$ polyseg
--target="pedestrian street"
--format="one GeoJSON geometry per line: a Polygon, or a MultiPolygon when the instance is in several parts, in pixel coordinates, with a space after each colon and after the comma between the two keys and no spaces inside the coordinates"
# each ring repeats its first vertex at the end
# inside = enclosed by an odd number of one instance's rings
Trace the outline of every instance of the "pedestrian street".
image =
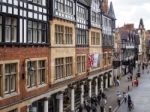
{"type": "MultiPolygon", "coordinates": [[[[134,104],[134,109],[130,112],[150,112],[150,73],[147,74],[146,72],[143,74],[142,74],[140,79],[139,86],[134,88],[135,89],[131,89],[133,90],[128,93],[131,95],[131,99],[133,100],[134,104]]],[[[119,109],[118,112],[129,112],[127,105],[127,103],[123,103],[119,109]]]]}

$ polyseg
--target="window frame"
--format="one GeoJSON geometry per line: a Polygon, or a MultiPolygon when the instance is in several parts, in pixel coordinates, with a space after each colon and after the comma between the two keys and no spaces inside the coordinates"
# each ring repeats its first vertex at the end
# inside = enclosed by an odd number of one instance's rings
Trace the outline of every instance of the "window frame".
{"type": "Polygon", "coordinates": [[[75,44],[80,45],[88,45],[89,43],[88,42],[89,34],[88,36],[88,31],[86,29],[82,29],[78,28],[77,31],[77,43],[75,44]]]}
{"type": "Polygon", "coordinates": [[[44,22],[29,20],[27,22],[27,43],[30,44],[30,43],[35,44],[43,44],[47,43],[47,36],[48,38],[47,33],[47,24],[44,22]],[[31,33],[29,36],[29,31],[31,31],[31,33]],[[41,35],[39,35],[39,32],[41,32],[41,35]],[[36,26],[37,27],[34,27],[34,23],[36,26]]]}
{"type": "Polygon", "coordinates": [[[71,56],[69,57],[63,57],[55,58],[55,73],[54,80],[56,81],[64,78],[69,77],[73,75],[73,57],[71,56]],[[66,69],[69,68],[70,68],[70,70],[66,69]],[[67,60],[68,59],[70,60],[67,60]],[[62,63],[59,63],[60,62],[62,63]]]}
{"type": "Polygon", "coordinates": [[[5,75],[4,73],[5,81],[5,87],[4,91],[6,92],[3,93],[7,94],[11,94],[15,92],[16,90],[16,82],[17,70],[16,66],[17,66],[15,62],[15,64],[13,63],[9,64],[5,64],[5,72],[4,71],[5,75]],[[13,65],[14,67],[15,65],[15,72],[12,72],[11,70],[13,65]],[[9,68],[8,73],[6,73],[6,69],[7,67],[6,66],[8,66],[8,70],[9,68]],[[8,79],[9,83],[6,81],[6,77],[8,79]],[[16,80],[14,81],[13,83],[12,78],[16,80]],[[6,86],[7,88],[8,86],[7,91],[6,90],[6,86]],[[7,86],[6,85],[7,82],[7,86]],[[15,84],[15,85],[14,86],[14,84],[15,84]],[[13,86],[15,87],[12,87],[13,86]]]}
{"type": "Polygon", "coordinates": [[[60,24],[55,24],[55,44],[59,45],[63,45],[61,44],[66,45],[72,45],[73,43],[73,28],[68,26],[58,25],[60,24]]]}
{"type": "Polygon", "coordinates": [[[41,85],[46,83],[46,60],[39,60],[38,63],[38,74],[40,78],[39,77],[39,81],[38,84],[41,85]],[[44,66],[40,66],[40,64],[39,66],[40,62],[44,62],[44,66]],[[43,72],[44,70],[44,74],[41,74],[41,70],[43,72]],[[43,82],[43,78],[44,76],[44,80],[43,82]],[[41,77],[42,77],[42,78],[41,79],[41,77]]]}
{"type": "Polygon", "coordinates": [[[40,87],[47,84],[47,78],[46,80],[47,74],[47,69],[48,71],[47,64],[47,58],[45,57],[43,58],[38,58],[26,59],[25,63],[26,65],[25,69],[26,73],[26,86],[27,90],[31,90],[37,87],[40,87]],[[29,72],[28,67],[28,63],[31,64],[33,63],[31,62],[35,62],[35,68],[34,69],[35,73],[34,71],[35,75],[35,84],[33,85],[30,84],[31,79],[30,81],[30,77],[27,76],[29,75],[28,72],[29,72]],[[40,83],[41,80],[39,76],[40,76],[40,70],[44,70],[45,71],[44,74],[45,74],[44,77],[45,81],[41,82],[40,83]],[[42,62],[43,60],[45,67],[40,68],[39,63],[41,60],[42,62]],[[29,84],[28,82],[29,80],[29,84]]]}
{"type": "MultiPolygon", "coordinates": [[[[18,34],[18,19],[14,17],[9,16],[4,18],[2,17],[4,20],[5,18],[4,29],[5,36],[4,36],[6,44],[7,43],[11,43],[9,42],[16,43],[17,42],[18,34]],[[17,30],[16,31],[15,33],[17,34],[13,35],[14,34],[14,30],[13,29],[17,30]],[[13,20],[17,21],[16,22],[16,24],[13,24],[14,21],[13,20]],[[10,25],[9,23],[8,25],[9,22],[6,20],[10,20],[10,25]],[[7,31],[6,30],[7,27],[9,31],[7,31]],[[7,35],[8,33],[9,32],[9,36],[7,35]]],[[[2,30],[3,32],[3,29],[2,30]]]]}
{"type": "Polygon", "coordinates": [[[8,61],[0,62],[1,75],[0,88],[1,86],[0,93],[0,98],[6,98],[11,97],[18,94],[19,92],[19,61],[17,60],[11,60],[13,61],[8,61]],[[9,83],[9,88],[11,88],[11,86],[14,86],[12,92],[10,89],[7,93],[5,90],[6,90],[6,84],[5,86],[6,82],[6,79],[5,81],[6,76],[10,73],[6,73],[6,65],[11,65],[9,66],[15,65],[14,69],[15,67],[15,72],[11,73],[14,74],[15,74],[15,81],[12,82],[11,80],[11,82],[15,84],[10,84],[10,81],[9,83]]]}
{"type": "Polygon", "coordinates": [[[100,45],[100,33],[98,32],[91,31],[91,45],[100,45]]]}
{"type": "Polygon", "coordinates": [[[78,56],[76,57],[77,63],[76,61],[77,67],[77,72],[78,74],[83,73],[86,71],[86,56],[84,55],[80,56],[78,56]]]}

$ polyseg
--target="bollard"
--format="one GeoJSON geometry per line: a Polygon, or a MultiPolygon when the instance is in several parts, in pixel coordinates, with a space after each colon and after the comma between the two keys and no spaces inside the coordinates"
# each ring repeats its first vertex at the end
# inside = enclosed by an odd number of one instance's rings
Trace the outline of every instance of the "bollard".
{"type": "Polygon", "coordinates": [[[109,106],[109,112],[112,112],[112,106],[109,106]]]}

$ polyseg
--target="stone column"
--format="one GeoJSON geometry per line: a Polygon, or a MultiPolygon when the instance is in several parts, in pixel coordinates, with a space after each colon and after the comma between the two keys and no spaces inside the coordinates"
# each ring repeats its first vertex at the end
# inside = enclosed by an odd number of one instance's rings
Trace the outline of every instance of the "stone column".
{"type": "Polygon", "coordinates": [[[91,80],[89,80],[89,95],[90,99],[92,95],[91,84],[91,80]]]}
{"type": "Polygon", "coordinates": [[[113,76],[111,71],[109,75],[110,75],[110,86],[113,86],[113,76]]]}
{"type": "Polygon", "coordinates": [[[59,100],[59,112],[63,112],[63,93],[61,93],[57,95],[57,99],[59,100]]]}
{"type": "Polygon", "coordinates": [[[48,98],[46,98],[48,97],[44,98],[44,112],[48,112],[48,98]]]}
{"type": "Polygon", "coordinates": [[[106,82],[105,83],[105,87],[108,88],[108,75],[105,80],[106,82]]]}
{"type": "Polygon", "coordinates": [[[96,85],[95,83],[95,95],[98,96],[98,78],[96,78],[95,81],[96,85]]]}
{"type": "Polygon", "coordinates": [[[73,86],[71,89],[71,111],[74,112],[75,108],[75,91],[73,86]]]}
{"type": "Polygon", "coordinates": [[[84,103],[84,84],[82,84],[81,87],[81,105],[85,104],[84,103]]]}
{"type": "Polygon", "coordinates": [[[103,82],[104,78],[102,77],[101,76],[102,81],[101,79],[101,89],[103,93],[104,91],[104,86],[103,82]]]}

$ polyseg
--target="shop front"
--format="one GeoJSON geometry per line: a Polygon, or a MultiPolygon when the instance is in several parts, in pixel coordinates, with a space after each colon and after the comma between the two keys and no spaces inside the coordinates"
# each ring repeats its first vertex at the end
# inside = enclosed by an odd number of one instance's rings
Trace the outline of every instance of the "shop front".
{"type": "MultiPolygon", "coordinates": [[[[59,100],[57,98],[57,93],[52,95],[51,96],[49,100],[49,107],[48,105],[49,109],[48,108],[49,111],[50,112],[59,112],[59,100]]],[[[42,112],[42,111],[41,110],[41,112],[42,112]]]]}
{"type": "Polygon", "coordinates": [[[81,104],[81,87],[80,83],[78,83],[76,84],[74,90],[75,88],[75,112],[78,112],[79,110],[79,108],[81,104]]]}
{"type": "Polygon", "coordinates": [[[44,99],[40,99],[40,100],[33,102],[29,107],[29,112],[44,112],[44,99]]]}

